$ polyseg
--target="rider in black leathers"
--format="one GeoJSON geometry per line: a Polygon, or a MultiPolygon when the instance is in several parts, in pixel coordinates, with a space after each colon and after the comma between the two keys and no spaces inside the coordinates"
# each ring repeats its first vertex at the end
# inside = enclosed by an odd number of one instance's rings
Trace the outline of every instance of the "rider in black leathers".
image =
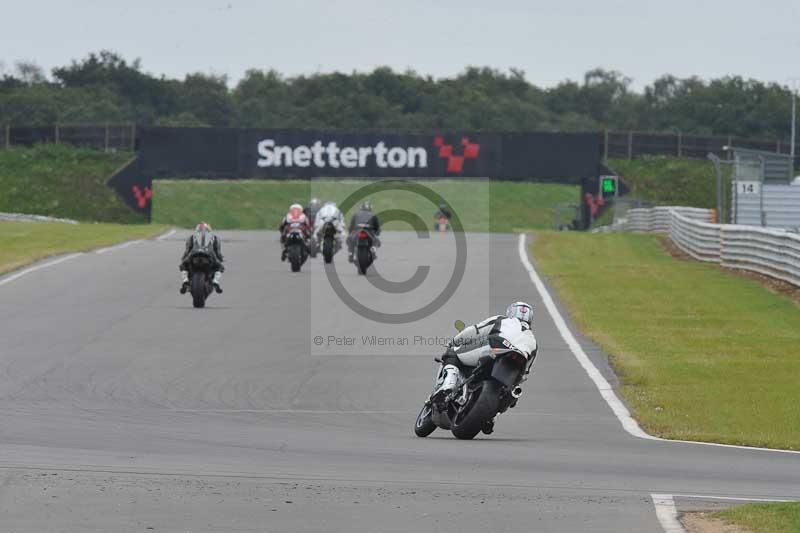
{"type": "Polygon", "coordinates": [[[202,242],[211,241],[215,264],[215,271],[212,283],[217,293],[223,293],[220,283],[221,279],[221,274],[224,270],[223,262],[224,258],[221,252],[221,246],[220,239],[216,235],[212,233],[211,226],[205,222],[201,222],[196,226],[195,233],[189,236],[186,241],[185,248],[179,267],[182,277],[182,285],[180,290],[181,294],[186,293],[189,287],[189,259],[193,251],[196,242],[202,242]]]}
{"type": "Polygon", "coordinates": [[[372,210],[372,205],[368,201],[362,203],[359,210],[352,216],[349,227],[349,235],[347,241],[348,250],[349,254],[348,259],[350,263],[354,262],[353,258],[357,232],[360,228],[358,227],[362,225],[368,226],[365,229],[372,235],[373,247],[372,251],[374,260],[378,258],[375,249],[380,246],[380,241],[377,237],[381,231],[379,219],[372,210]]]}
{"type": "Polygon", "coordinates": [[[319,211],[322,205],[320,199],[315,197],[310,200],[308,205],[303,209],[304,214],[308,217],[310,225],[313,227],[315,223],[316,215],[319,211]]]}

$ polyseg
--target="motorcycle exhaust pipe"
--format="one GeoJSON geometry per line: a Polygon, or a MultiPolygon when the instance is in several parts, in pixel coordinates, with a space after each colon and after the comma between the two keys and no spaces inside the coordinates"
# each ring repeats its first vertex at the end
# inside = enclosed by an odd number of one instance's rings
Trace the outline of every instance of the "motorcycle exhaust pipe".
{"type": "Polygon", "coordinates": [[[522,395],[523,391],[521,387],[520,386],[516,386],[511,392],[512,397],[516,399],[519,399],[522,395]]]}

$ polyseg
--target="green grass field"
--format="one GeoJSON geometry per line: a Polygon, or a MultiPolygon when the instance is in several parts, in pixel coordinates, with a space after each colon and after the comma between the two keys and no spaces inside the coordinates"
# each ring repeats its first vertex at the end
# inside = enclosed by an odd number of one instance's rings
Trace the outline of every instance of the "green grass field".
{"type": "MultiPolygon", "coordinates": [[[[365,181],[198,181],[179,181],[155,180],[154,185],[153,208],[153,222],[191,228],[199,220],[206,220],[219,229],[249,229],[276,228],[292,202],[304,204],[313,196],[341,203],[345,198],[369,183],[365,181]]],[[[467,231],[490,231],[505,232],[525,229],[550,228],[554,222],[554,205],[561,203],[576,203],[579,195],[578,188],[570,185],[475,181],[433,181],[423,183],[451,204],[467,231]]],[[[406,191],[383,191],[368,196],[377,212],[389,209],[399,209],[417,214],[431,227],[436,205],[418,194],[406,191]]],[[[387,224],[387,229],[411,229],[403,221],[387,224]]]]}
{"type": "Polygon", "coordinates": [[[145,218],[131,211],[105,183],[113,173],[133,156],[129,153],[105,153],[100,151],[55,145],[40,145],[32,148],[12,148],[0,150],[0,211],[44,215],[88,221],[127,223],[145,223],[145,218]]]}
{"type": "Polygon", "coordinates": [[[795,533],[800,531],[800,503],[767,503],[763,504],[750,504],[734,507],[717,513],[713,516],[722,519],[729,523],[743,526],[756,533],[795,533]]]}
{"type": "Polygon", "coordinates": [[[800,309],[792,300],[769,291],[756,282],[699,262],[675,260],[662,248],[657,236],[626,234],[587,234],[542,232],[533,240],[533,255],[540,270],[554,285],[581,330],[604,348],[620,378],[620,391],[640,423],[649,432],[663,437],[800,450],[800,433],[796,422],[800,419],[800,350],[800,309]]]}
{"type": "Polygon", "coordinates": [[[53,255],[90,250],[128,240],[153,237],[163,232],[165,227],[157,225],[78,224],[74,225],[58,223],[14,222],[0,221],[0,240],[3,244],[3,252],[0,256],[0,274],[11,271],[33,262],[53,255]]]}

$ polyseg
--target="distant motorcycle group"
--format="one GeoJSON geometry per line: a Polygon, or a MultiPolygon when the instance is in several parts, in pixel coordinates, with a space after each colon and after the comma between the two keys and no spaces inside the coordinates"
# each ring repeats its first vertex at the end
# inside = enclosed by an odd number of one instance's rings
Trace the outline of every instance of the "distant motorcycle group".
{"type": "MultiPolygon", "coordinates": [[[[345,233],[348,252],[348,261],[355,264],[359,274],[364,275],[377,258],[377,248],[381,245],[379,237],[381,230],[380,222],[370,203],[364,201],[351,218],[349,228],[345,229],[343,215],[335,202],[327,202],[323,205],[318,198],[312,198],[306,207],[296,203],[292,205],[280,223],[281,261],[288,261],[292,272],[299,272],[309,257],[314,258],[321,251],[325,264],[332,263],[334,256],[341,248],[345,233]]],[[[220,239],[214,234],[208,222],[200,222],[192,235],[187,238],[179,268],[182,276],[180,294],[191,293],[194,307],[202,308],[212,292],[222,293],[221,276],[224,269],[220,239]]],[[[450,230],[451,213],[446,205],[440,205],[434,216],[434,230],[442,232],[450,230]]]]}
{"type": "MultiPolygon", "coordinates": [[[[279,226],[281,246],[281,261],[289,261],[292,272],[298,272],[309,257],[314,257],[321,252],[325,263],[332,263],[335,254],[342,248],[342,242],[346,233],[342,213],[334,202],[326,202],[323,206],[318,198],[313,198],[305,209],[299,204],[293,204],[279,226]]],[[[202,308],[212,292],[222,293],[221,278],[224,268],[220,238],[215,235],[207,222],[200,222],[196,227],[194,233],[187,238],[179,267],[181,274],[181,294],[191,293],[194,308],[202,308]]],[[[380,246],[380,223],[369,202],[364,202],[352,217],[346,239],[349,262],[356,264],[359,274],[365,275],[377,257],[376,248],[380,246]]]]}
{"type": "Polygon", "coordinates": [[[352,217],[347,232],[344,225],[344,217],[335,202],[327,202],[323,205],[318,198],[313,198],[305,208],[299,204],[292,204],[279,227],[282,249],[281,260],[289,262],[292,272],[298,272],[309,257],[313,258],[321,252],[325,263],[331,263],[335,254],[342,248],[342,243],[347,233],[348,262],[356,264],[359,274],[364,275],[377,258],[377,249],[380,245],[379,235],[381,231],[379,219],[374,213],[370,202],[364,202],[352,217]]]}

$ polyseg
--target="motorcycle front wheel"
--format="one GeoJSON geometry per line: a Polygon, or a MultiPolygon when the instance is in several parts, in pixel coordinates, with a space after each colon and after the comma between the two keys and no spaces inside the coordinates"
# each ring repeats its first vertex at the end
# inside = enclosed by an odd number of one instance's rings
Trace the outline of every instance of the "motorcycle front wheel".
{"type": "Polygon", "coordinates": [[[426,404],[422,408],[417,417],[414,429],[416,436],[421,437],[426,437],[432,433],[437,427],[432,420],[432,410],[431,406],[426,404]]]}

